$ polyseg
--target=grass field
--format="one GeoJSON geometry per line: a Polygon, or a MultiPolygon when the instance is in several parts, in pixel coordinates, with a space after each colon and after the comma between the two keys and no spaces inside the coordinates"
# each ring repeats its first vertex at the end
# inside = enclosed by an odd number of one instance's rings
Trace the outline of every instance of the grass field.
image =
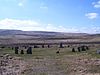
{"type": "MultiPolygon", "coordinates": [[[[25,67],[21,69],[21,71],[20,75],[100,75],[100,55],[98,54],[96,54],[96,50],[100,49],[99,45],[98,47],[90,47],[90,50],[85,51],[81,52],[71,52],[71,49],[73,48],[33,48],[33,53],[31,54],[25,54],[27,53],[21,54],[14,54],[14,50],[12,50],[9,48],[0,49],[0,55],[5,54],[9,54],[14,57],[20,57],[23,62],[20,63],[24,65],[22,66],[26,66],[25,67]],[[58,49],[60,53],[57,54],[56,51],[58,51],[58,49]]],[[[22,67],[21,65],[20,67],[22,67]]]]}

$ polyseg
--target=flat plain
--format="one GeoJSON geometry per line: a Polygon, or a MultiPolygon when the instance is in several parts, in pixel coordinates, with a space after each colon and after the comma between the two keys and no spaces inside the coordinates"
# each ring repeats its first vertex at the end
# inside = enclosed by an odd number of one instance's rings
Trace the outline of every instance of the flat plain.
{"type": "MultiPolygon", "coordinates": [[[[96,50],[100,49],[100,46],[99,45],[95,45],[95,47],[93,47],[91,46],[89,50],[80,52],[79,53],[76,48],[76,53],[71,51],[72,47],[58,48],[54,47],[56,48],[33,48],[32,50],[32,54],[26,54],[24,51],[24,54],[14,54],[14,50],[13,50],[10,48],[6,48],[0,49],[0,55],[1,55],[6,59],[4,60],[12,61],[12,63],[10,63],[7,65],[3,67],[6,68],[8,67],[12,70],[10,70],[12,74],[12,75],[16,74],[17,75],[99,75],[100,73],[100,55],[98,54],[96,54],[96,50]],[[9,55],[8,60],[6,56],[6,55],[8,54],[9,55]],[[59,49],[59,53],[55,53],[58,51],[59,49]],[[13,57],[12,58],[12,59],[9,58],[13,57]],[[16,69],[17,68],[19,69],[16,69]]],[[[8,75],[6,74],[7,73],[3,74],[3,70],[2,69],[2,74],[0,75],[8,75]]],[[[9,70],[5,71],[7,72],[8,71],[9,73],[9,70]]]]}

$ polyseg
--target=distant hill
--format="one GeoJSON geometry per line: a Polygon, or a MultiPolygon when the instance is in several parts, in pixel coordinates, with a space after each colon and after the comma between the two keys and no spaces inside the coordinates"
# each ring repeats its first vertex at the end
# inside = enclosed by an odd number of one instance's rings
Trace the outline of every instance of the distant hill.
{"type": "Polygon", "coordinates": [[[0,44],[4,44],[15,43],[45,43],[43,42],[48,43],[52,43],[67,42],[100,42],[100,34],[94,34],[80,33],[72,33],[58,32],[51,32],[47,31],[49,32],[45,31],[29,31],[15,30],[0,30],[0,44]]]}
{"type": "Polygon", "coordinates": [[[14,30],[0,30],[0,36],[13,35],[18,35],[16,36],[20,35],[21,37],[21,35],[25,36],[29,36],[40,37],[61,37],[74,36],[80,36],[89,35],[85,33],[68,33],[58,32],[54,32],[40,31],[28,31],[14,30]]]}

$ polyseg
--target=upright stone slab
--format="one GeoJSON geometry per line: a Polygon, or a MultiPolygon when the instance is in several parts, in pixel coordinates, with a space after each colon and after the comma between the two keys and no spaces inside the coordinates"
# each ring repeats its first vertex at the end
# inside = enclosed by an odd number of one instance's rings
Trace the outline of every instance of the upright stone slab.
{"type": "Polygon", "coordinates": [[[66,46],[69,48],[70,46],[71,45],[66,46]]]}
{"type": "Polygon", "coordinates": [[[42,45],[42,48],[44,48],[44,45],[42,45]]]}
{"type": "Polygon", "coordinates": [[[81,48],[80,47],[77,48],[79,53],[80,51],[81,53],[81,48]]]}
{"type": "Polygon", "coordinates": [[[75,52],[75,48],[72,48],[72,52],[75,52]]]}
{"type": "Polygon", "coordinates": [[[24,54],[24,50],[21,50],[20,54],[24,54]]]}
{"type": "Polygon", "coordinates": [[[50,45],[48,45],[48,48],[50,48],[50,45]]]}
{"type": "Polygon", "coordinates": [[[60,44],[60,48],[63,48],[63,44],[61,42],[60,44]]]}
{"type": "Polygon", "coordinates": [[[89,50],[89,48],[90,47],[86,46],[86,50],[89,50]]]}
{"type": "Polygon", "coordinates": [[[27,54],[32,54],[32,47],[29,47],[27,50],[27,54]]]}
{"type": "Polygon", "coordinates": [[[34,45],[34,48],[38,48],[38,46],[36,45],[34,45]]]}
{"type": "Polygon", "coordinates": [[[15,54],[18,54],[18,49],[20,48],[16,47],[15,48],[15,54]]]}
{"type": "Polygon", "coordinates": [[[27,46],[24,46],[25,49],[27,49],[27,46]]]}
{"type": "Polygon", "coordinates": [[[82,51],[86,51],[85,46],[81,46],[82,51]]]}
{"type": "Polygon", "coordinates": [[[29,53],[32,54],[32,47],[29,47],[29,53]]]}

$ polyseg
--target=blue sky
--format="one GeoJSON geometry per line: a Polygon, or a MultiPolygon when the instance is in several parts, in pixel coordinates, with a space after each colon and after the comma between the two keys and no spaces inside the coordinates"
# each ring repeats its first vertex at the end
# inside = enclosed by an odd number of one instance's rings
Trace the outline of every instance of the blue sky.
{"type": "Polygon", "coordinates": [[[15,29],[29,31],[29,30],[34,31],[52,31],[63,32],[67,32],[90,33],[100,33],[100,0],[0,0],[0,29],[15,29]]]}

